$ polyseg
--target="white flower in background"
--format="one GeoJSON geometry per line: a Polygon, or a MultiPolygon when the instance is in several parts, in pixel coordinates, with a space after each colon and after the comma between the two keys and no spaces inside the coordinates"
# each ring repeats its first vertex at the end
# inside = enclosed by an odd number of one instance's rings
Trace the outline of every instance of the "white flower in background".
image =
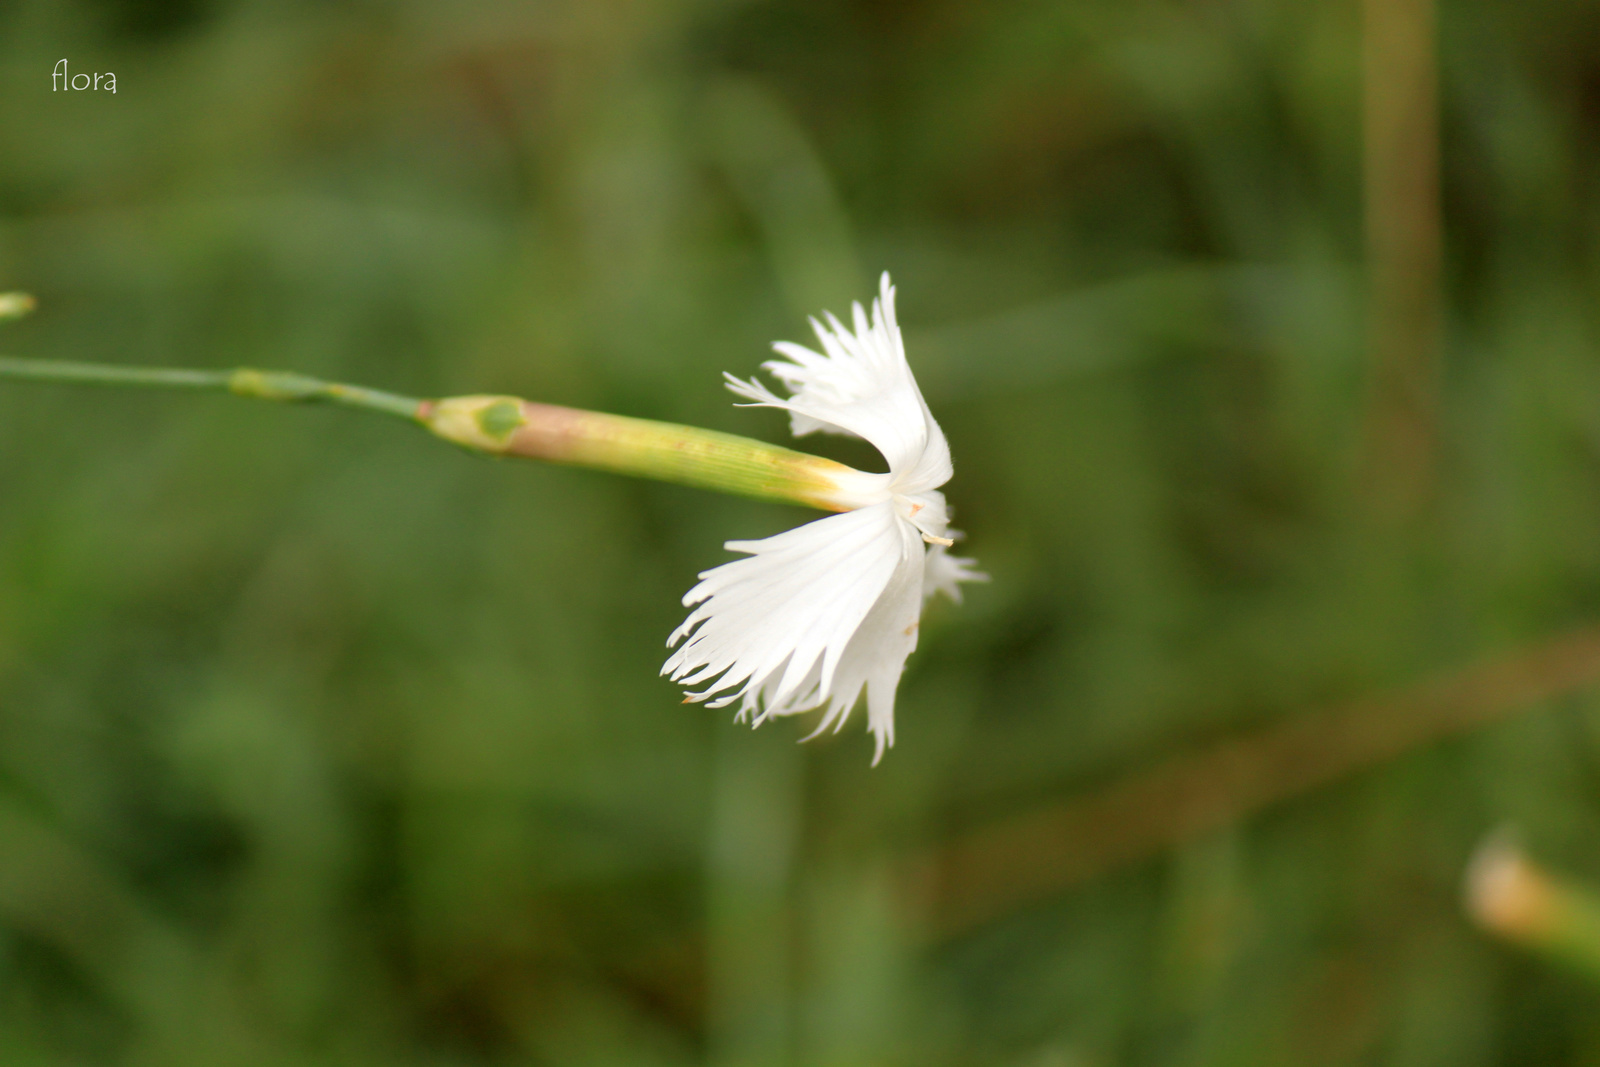
{"type": "Polygon", "coordinates": [[[762,365],[793,394],[784,400],[758,381],[727,377],[730,390],[760,406],[786,408],[796,437],[819,431],[863,437],[882,453],[890,469],[886,475],[851,471],[837,479],[828,500],[840,513],[759,541],[729,541],[724,547],[748,556],[705,572],[683,602],[694,609],[667,642],[676,648],[661,671],[686,687],[705,687],[686,698],[719,708],[740,701],[737,719],[758,725],[769,717],[825,708],[813,736],[832,726],[837,732],[866,688],[868,725],[876,740],[874,766],[894,741],[894,694],[906,660],[916,646],[921,607],[937,591],[960,601],[959,582],[985,579],[970,569],[974,562],[945,553],[954,540],[941,487],[953,474],[948,446],[908,367],[894,309],[894,289],[885,273],[869,319],[859,303],[853,306],[853,331],[828,314],[827,325],[811,320],[823,352],[780,341],[773,348],[787,358],[762,365]]]}

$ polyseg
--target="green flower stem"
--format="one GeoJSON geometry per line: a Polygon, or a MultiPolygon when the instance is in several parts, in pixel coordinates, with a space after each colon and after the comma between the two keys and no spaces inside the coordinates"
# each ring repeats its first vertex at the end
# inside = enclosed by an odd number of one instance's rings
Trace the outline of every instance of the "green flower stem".
{"type": "Polygon", "coordinates": [[[844,489],[869,476],[833,461],[746,438],[703,429],[534,403],[507,396],[469,396],[424,400],[292,373],[251,369],[202,370],[120,366],[0,357],[0,379],[88,385],[223,391],[236,395],[285,402],[320,402],[373,411],[418,423],[443,439],[482,453],[530,458],[683,484],[757,499],[796,503],[836,512],[854,506],[844,489]]]}
{"type": "Polygon", "coordinates": [[[208,370],[121,366],[57,361],[29,360],[0,357],[0,378],[59,383],[133,387],[227,391],[242,396],[289,402],[323,402],[371,410],[415,420],[424,401],[375,390],[322,380],[290,372],[263,371],[247,368],[208,370]]]}

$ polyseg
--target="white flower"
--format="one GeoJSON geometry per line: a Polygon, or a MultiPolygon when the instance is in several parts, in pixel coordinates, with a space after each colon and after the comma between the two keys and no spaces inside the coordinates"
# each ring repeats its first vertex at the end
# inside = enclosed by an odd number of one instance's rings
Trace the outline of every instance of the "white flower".
{"type": "Polygon", "coordinates": [[[875,765],[894,741],[893,699],[906,659],[915,648],[923,600],[941,591],[960,601],[959,582],[984,579],[967,560],[945,554],[953,539],[941,486],[953,475],[948,446],[910,371],[895,317],[893,288],[885,272],[870,321],[859,303],[853,306],[853,331],[828,314],[826,324],[811,320],[823,352],[780,341],[773,348],[787,358],[762,365],[793,394],[784,400],[761,383],[727,376],[729,389],[756,405],[787,409],[795,436],[823,431],[863,437],[881,451],[889,466],[887,475],[853,471],[838,480],[832,502],[841,512],[760,541],[729,541],[724,547],[748,556],[704,572],[683,603],[694,609],[667,642],[676,648],[661,671],[686,687],[703,687],[686,698],[719,708],[740,701],[737,719],[758,725],[769,717],[825,708],[813,736],[830,727],[840,729],[865,687],[869,728],[876,739],[875,765]]]}

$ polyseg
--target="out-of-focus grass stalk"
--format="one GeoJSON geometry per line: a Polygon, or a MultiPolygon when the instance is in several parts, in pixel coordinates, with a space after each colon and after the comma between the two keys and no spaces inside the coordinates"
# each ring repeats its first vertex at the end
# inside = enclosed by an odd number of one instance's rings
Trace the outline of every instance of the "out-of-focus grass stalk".
{"type": "Polygon", "coordinates": [[[736,731],[721,729],[718,735],[708,850],[707,899],[709,988],[707,1018],[709,1062],[718,1067],[781,1067],[792,1060],[794,1040],[793,951],[791,895],[804,786],[803,752],[798,745],[737,737],[736,731]]]}
{"type": "Polygon", "coordinates": [[[1558,878],[1531,862],[1513,842],[1497,835],[1482,844],[1468,867],[1466,882],[1467,911],[1481,927],[1502,938],[1562,962],[1600,981],[1600,893],[1558,878]]]}
{"type": "Polygon", "coordinates": [[[1600,627],[1591,625],[1503,658],[1485,661],[1414,686],[1319,713],[1290,716],[1259,731],[1138,770],[1098,792],[1022,813],[970,831],[906,863],[907,899],[930,895],[929,923],[936,936],[952,937],[1034,902],[1227,825],[1268,806],[1403,755],[1429,743],[1485,725],[1559,695],[1600,683],[1600,627]]]}
{"type": "Polygon", "coordinates": [[[1438,114],[1434,0],[1363,0],[1364,217],[1368,287],[1369,392],[1363,473],[1378,504],[1404,514],[1414,513],[1426,500],[1435,462],[1441,311],[1442,228],[1439,189],[1438,114]]]}
{"type": "Polygon", "coordinates": [[[792,310],[806,316],[818,308],[848,304],[855,292],[872,284],[856,253],[850,220],[829,171],[807,134],[772,91],[758,79],[724,76],[708,86],[704,98],[706,140],[712,154],[759,228],[775,274],[792,310]]]}
{"type": "Polygon", "coordinates": [[[747,497],[841,511],[858,505],[850,492],[873,477],[831,460],[729,434],[692,427],[536,403],[509,396],[467,396],[427,400],[292,373],[244,368],[209,370],[124,366],[58,361],[0,358],[0,378],[66,384],[221,391],[241,396],[285,402],[320,402],[372,411],[419,423],[437,436],[468,449],[495,455],[530,458],[683,484],[747,497]]]}

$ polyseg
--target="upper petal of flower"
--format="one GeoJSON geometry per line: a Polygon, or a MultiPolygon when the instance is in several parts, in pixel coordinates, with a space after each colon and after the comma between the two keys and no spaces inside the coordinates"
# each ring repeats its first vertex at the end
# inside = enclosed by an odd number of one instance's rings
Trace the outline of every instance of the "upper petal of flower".
{"type": "Polygon", "coordinates": [[[792,391],[789,399],[780,398],[761,382],[727,376],[729,389],[758,405],[784,408],[791,412],[791,428],[796,437],[820,430],[857,435],[871,442],[886,458],[896,493],[914,493],[936,488],[951,478],[952,468],[947,441],[931,414],[908,365],[894,307],[894,288],[885,272],[869,318],[859,303],[853,304],[853,330],[826,314],[826,324],[811,321],[823,349],[821,353],[797,344],[779,342],[773,347],[789,360],[772,360],[762,365],[792,391]]]}

